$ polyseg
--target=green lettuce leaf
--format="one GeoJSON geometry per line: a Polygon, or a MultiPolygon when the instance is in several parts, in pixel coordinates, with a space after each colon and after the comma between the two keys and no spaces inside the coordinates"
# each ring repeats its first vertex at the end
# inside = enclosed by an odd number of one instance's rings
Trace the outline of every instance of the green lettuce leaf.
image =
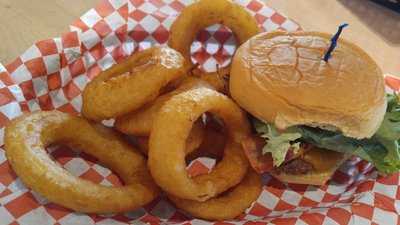
{"type": "Polygon", "coordinates": [[[341,134],[316,128],[312,128],[304,126],[297,127],[297,131],[302,134],[301,140],[320,148],[327,149],[339,152],[346,154],[354,155],[358,156],[363,159],[373,163],[380,173],[384,174],[388,174],[396,172],[400,169],[399,165],[394,161],[388,161],[384,159],[389,155],[389,153],[385,146],[381,143],[375,138],[358,140],[353,138],[346,137],[341,134]]]}
{"type": "Polygon", "coordinates": [[[288,132],[280,133],[273,125],[263,123],[258,120],[254,122],[254,126],[256,130],[260,135],[262,137],[266,139],[267,143],[263,148],[262,151],[263,154],[270,153],[272,154],[274,167],[278,167],[284,162],[287,153],[291,148],[294,152],[298,150],[300,146],[300,142],[293,142],[300,138],[302,134],[295,132],[288,132]]]}
{"type": "Polygon", "coordinates": [[[376,134],[374,136],[375,139],[385,147],[387,151],[387,155],[384,156],[383,161],[388,164],[394,166],[392,167],[400,168],[400,148],[399,144],[400,134],[400,108],[399,99],[397,95],[393,94],[393,95],[387,95],[388,103],[387,111],[382,123],[376,134]]]}
{"type": "Polygon", "coordinates": [[[391,94],[387,96],[388,102],[387,112],[386,113],[383,121],[375,136],[388,140],[399,140],[400,138],[400,108],[399,101],[397,95],[391,95],[391,94]]]}
{"type": "Polygon", "coordinates": [[[357,156],[374,164],[378,171],[383,174],[390,174],[400,171],[400,146],[399,142],[400,136],[400,105],[397,95],[387,95],[388,106],[386,114],[382,123],[376,134],[372,138],[359,140],[357,139],[346,137],[340,133],[304,126],[298,126],[292,127],[281,133],[277,133],[273,126],[259,122],[254,123],[257,131],[268,140],[271,144],[267,143],[263,150],[263,153],[272,152],[274,160],[274,165],[277,166],[281,164],[285,158],[288,150],[291,146],[293,149],[293,141],[300,139],[300,140],[314,145],[320,148],[327,149],[357,156]]]}

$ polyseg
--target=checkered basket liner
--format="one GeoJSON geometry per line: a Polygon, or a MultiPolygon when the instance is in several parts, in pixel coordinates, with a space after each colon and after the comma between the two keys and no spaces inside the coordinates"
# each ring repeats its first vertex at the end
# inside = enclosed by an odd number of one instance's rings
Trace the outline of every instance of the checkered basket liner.
{"type": "MultiPolygon", "coordinates": [[[[178,210],[162,196],[140,209],[122,214],[103,215],[75,213],[58,205],[49,202],[41,196],[25,187],[9,166],[2,147],[0,153],[0,225],[11,224],[43,225],[48,224],[181,224],[193,225],[200,224],[226,225],[233,224],[298,224],[399,224],[400,201],[399,174],[384,178],[379,176],[369,163],[354,158],[345,163],[335,175],[329,184],[321,187],[302,185],[284,184],[266,174],[263,178],[265,186],[257,201],[243,214],[233,221],[209,222],[192,218],[188,215],[178,210]]],[[[37,42],[11,63],[4,67],[0,65],[0,145],[3,146],[4,125],[9,121],[25,112],[55,109],[74,114],[80,114],[82,102],[81,93],[87,83],[101,71],[122,60],[134,52],[155,45],[166,44],[168,37],[168,29],[181,10],[192,1],[186,0],[103,0],[95,8],[91,9],[70,26],[71,32],[64,34],[60,37],[37,42]]],[[[216,65],[227,65],[235,49],[235,40],[227,28],[219,26],[212,26],[198,34],[197,40],[192,44],[193,60],[201,63],[205,70],[215,70],[216,65]]],[[[62,146],[56,146],[47,150],[55,160],[74,175],[106,185],[121,185],[117,176],[97,163],[96,159],[84,153],[72,151],[62,146]]],[[[255,17],[262,28],[266,31],[281,29],[293,31],[301,28],[296,23],[268,7],[258,0],[236,0],[242,5],[255,17]]],[[[195,174],[208,172],[214,164],[213,160],[204,158],[193,162],[188,167],[190,173],[195,174]]],[[[400,80],[391,76],[386,76],[387,90],[400,90],[400,80]]]]}

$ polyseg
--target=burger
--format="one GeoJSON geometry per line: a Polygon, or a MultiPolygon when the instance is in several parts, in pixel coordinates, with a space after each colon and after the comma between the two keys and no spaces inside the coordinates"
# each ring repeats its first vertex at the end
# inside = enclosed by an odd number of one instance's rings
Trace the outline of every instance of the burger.
{"type": "Polygon", "coordinates": [[[292,32],[276,31],[256,35],[239,47],[233,59],[229,84],[231,97],[243,108],[251,114],[255,132],[254,136],[243,142],[245,152],[254,169],[260,173],[269,172],[283,182],[319,185],[326,183],[341,164],[351,156],[357,156],[372,163],[381,174],[390,174],[400,170],[400,156],[398,139],[400,138],[400,107],[396,94],[386,94],[382,72],[370,56],[357,46],[340,38],[328,61],[324,61],[324,56],[331,43],[331,34],[315,32],[292,32]]]}

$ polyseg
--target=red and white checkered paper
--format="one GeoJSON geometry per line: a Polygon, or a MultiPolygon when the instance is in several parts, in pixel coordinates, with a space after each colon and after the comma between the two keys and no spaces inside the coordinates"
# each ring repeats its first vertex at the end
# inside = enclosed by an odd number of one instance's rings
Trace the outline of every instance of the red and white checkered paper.
{"type": "MultiPolygon", "coordinates": [[[[242,215],[237,220],[214,223],[195,219],[174,208],[165,198],[161,197],[145,207],[129,213],[111,215],[79,214],[52,203],[24,186],[9,166],[2,147],[0,153],[0,224],[23,224],[32,225],[59,224],[63,225],[72,224],[204,224],[297,224],[400,224],[400,186],[399,173],[385,178],[378,177],[376,171],[367,163],[356,158],[348,161],[335,175],[328,185],[319,187],[281,183],[268,175],[264,176],[264,189],[257,201],[242,215]]],[[[136,51],[158,44],[166,44],[168,37],[168,29],[181,10],[192,1],[186,0],[103,0],[100,4],[86,13],[71,25],[71,31],[57,38],[37,42],[24,53],[6,67],[0,66],[0,145],[3,146],[4,127],[8,121],[18,116],[23,112],[54,109],[75,114],[80,113],[82,101],[81,93],[86,84],[101,71],[122,60],[136,51]]],[[[227,65],[235,49],[235,41],[228,29],[220,26],[213,26],[200,32],[197,39],[192,46],[193,59],[201,63],[206,70],[215,70],[216,64],[227,65]]],[[[96,159],[86,154],[72,151],[64,147],[55,147],[48,150],[53,158],[74,175],[106,185],[120,185],[118,178],[107,169],[96,163],[96,159]]],[[[301,29],[296,23],[268,7],[258,0],[238,0],[257,20],[262,28],[267,31],[278,29],[293,30],[301,29]]],[[[192,174],[207,172],[212,166],[214,162],[208,158],[190,163],[189,170],[192,174]]],[[[388,90],[400,90],[400,79],[391,76],[386,77],[388,90]]]]}

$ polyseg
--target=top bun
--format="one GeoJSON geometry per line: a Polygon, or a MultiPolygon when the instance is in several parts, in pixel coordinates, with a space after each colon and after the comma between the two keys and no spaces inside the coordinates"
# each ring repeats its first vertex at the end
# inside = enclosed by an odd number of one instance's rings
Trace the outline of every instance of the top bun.
{"type": "Polygon", "coordinates": [[[257,34],[239,47],[233,59],[230,78],[230,91],[233,98],[247,111],[262,121],[275,124],[278,129],[285,129],[294,125],[306,125],[341,132],[346,136],[360,139],[371,137],[379,128],[386,110],[385,90],[383,77],[380,69],[367,53],[357,46],[341,38],[327,63],[322,59],[330,44],[331,34],[315,32],[298,32],[290,33],[282,31],[257,34]]]}

